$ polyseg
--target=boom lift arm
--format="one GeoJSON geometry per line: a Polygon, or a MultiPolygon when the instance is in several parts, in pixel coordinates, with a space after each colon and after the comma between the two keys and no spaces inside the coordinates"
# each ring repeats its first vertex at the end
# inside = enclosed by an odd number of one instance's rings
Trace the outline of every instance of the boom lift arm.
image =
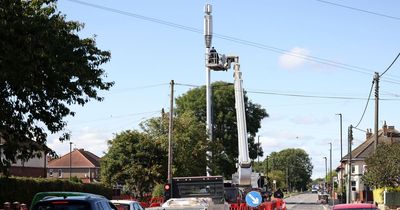
{"type": "Polygon", "coordinates": [[[244,99],[242,83],[243,83],[241,74],[240,69],[239,56],[232,56],[218,55],[215,51],[210,53],[210,58],[208,66],[209,67],[214,70],[227,70],[231,68],[231,64],[233,63],[234,75],[235,103],[237,121],[238,139],[238,154],[237,172],[232,175],[232,184],[243,187],[249,187],[258,188],[258,179],[260,178],[258,173],[252,173],[252,169],[251,164],[249,157],[246,120],[244,99]]]}

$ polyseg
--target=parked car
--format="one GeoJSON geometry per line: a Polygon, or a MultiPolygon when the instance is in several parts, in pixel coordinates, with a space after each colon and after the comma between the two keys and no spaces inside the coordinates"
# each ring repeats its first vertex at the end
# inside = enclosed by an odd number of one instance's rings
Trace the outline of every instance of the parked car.
{"type": "Polygon", "coordinates": [[[76,195],[70,196],[66,195],[62,196],[51,196],[45,197],[37,202],[33,205],[32,210],[49,210],[47,209],[56,210],[118,210],[108,199],[103,196],[94,194],[87,194],[85,195],[76,195]]]}
{"type": "Polygon", "coordinates": [[[354,203],[352,204],[339,204],[334,206],[333,209],[334,210],[376,210],[378,209],[376,205],[368,203],[354,203]]]}
{"type": "MultiPolygon", "coordinates": [[[[58,197],[71,196],[75,196],[92,195],[96,195],[94,194],[86,193],[82,192],[78,192],[60,191],[51,191],[47,192],[42,192],[36,193],[32,200],[30,208],[30,210],[32,210],[33,206],[40,200],[52,197],[58,197]]],[[[97,195],[95,196],[99,196],[101,195],[97,195]]]]}
{"type": "Polygon", "coordinates": [[[128,200],[111,200],[111,202],[115,205],[118,210],[144,210],[144,209],[140,204],[138,201],[128,200]]]}

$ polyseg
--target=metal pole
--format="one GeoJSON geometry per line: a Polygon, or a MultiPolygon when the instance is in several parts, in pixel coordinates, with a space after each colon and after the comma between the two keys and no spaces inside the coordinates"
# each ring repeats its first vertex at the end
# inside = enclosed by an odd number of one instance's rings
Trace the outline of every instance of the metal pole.
{"type": "Polygon", "coordinates": [[[174,95],[174,80],[171,80],[170,85],[171,85],[170,100],[170,104],[169,123],[168,142],[168,183],[170,183],[171,188],[172,186],[172,163],[173,157],[172,159],[173,154],[172,147],[173,126],[173,115],[174,107],[173,109],[174,95]]]}
{"type": "Polygon", "coordinates": [[[325,179],[324,190],[326,190],[327,186],[327,157],[324,157],[325,161],[325,177],[324,181],[325,179]]]}
{"type": "MultiPolygon", "coordinates": [[[[339,114],[335,114],[340,116],[340,152],[341,150],[340,159],[340,163],[342,163],[343,154],[342,139],[342,115],[341,113],[337,113],[339,114]]],[[[341,171],[339,179],[339,188],[337,189],[343,189],[343,171],[341,171]]],[[[341,190],[340,194],[342,195],[343,190],[341,190]]]]}
{"type": "Polygon", "coordinates": [[[70,142],[70,146],[69,161],[69,178],[71,181],[72,175],[72,146],[73,142],[70,142]]]}
{"type": "Polygon", "coordinates": [[[329,180],[332,185],[331,188],[331,197],[333,201],[334,199],[334,193],[333,189],[334,187],[333,183],[332,170],[332,143],[330,143],[330,167],[329,172],[330,176],[329,177],[330,179],[329,180]]]}
{"type": "MultiPolygon", "coordinates": [[[[212,113],[212,100],[211,79],[211,68],[207,67],[209,55],[210,47],[211,49],[212,37],[212,17],[211,13],[212,11],[212,7],[210,4],[205,4],[204,26],[205,44],[205,48],[206,82],[206,131],[208,138],[209,141],[212,141],[213,136],[212,113]]],[[[210,167],[209,169],[210,160],[212,153],[211,151],[207,151],[206,154],[207,162],[206,171],[206,175],[210,177],[210,167]]]]}
{"type": "Polygon", "coordinates": [[[258,162],[258,166],[260,162],[259,163],[259,159],[260,145],[260,141],[259,143],[260,136],[258,136],[258,143],[257,152],[258,162]]]}
{"type": "Polygon", "coordinates": [[[374,150],[375,152],[378,144],[378,129],[379,111],[379,73],[377,72],[375,72],[374,80],[375,84],[375,120],[374,127],[375,137],[374,146],[374,150]]]}
{"type": "Polygon", "coordinates": [[[342,114],[340,113],[335,115],[339,115],[340,117],[340,146],[341,150],[339,151],[341,151],[340,156],[340,160],[341,160],[343,156],[342,147],[342,114]]]}

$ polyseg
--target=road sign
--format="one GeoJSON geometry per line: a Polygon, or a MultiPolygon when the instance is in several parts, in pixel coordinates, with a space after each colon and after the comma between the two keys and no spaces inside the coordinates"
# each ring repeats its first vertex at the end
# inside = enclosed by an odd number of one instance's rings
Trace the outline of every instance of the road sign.
{"type": "Polygon", "coordinates": [[[251,207],[257,207],[261,204],[262,200],[261,194],[259,192],[255,191],[251,191],[248,193],[247,194],[245,198],[247,205],[251,207]]]}

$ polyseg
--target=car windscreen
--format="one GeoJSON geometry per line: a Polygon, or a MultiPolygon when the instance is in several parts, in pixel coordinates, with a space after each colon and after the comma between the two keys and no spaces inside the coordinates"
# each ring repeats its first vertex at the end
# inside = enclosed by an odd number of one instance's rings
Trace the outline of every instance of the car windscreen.
{"type": "Polygon", "coordinates": [[[60,200],[59,201],[55,201],[41,202],[36,204],[33,208],[33,210],[91,210],[90,205],[88,202],[82,201],[61,200],[60,200]]]}

